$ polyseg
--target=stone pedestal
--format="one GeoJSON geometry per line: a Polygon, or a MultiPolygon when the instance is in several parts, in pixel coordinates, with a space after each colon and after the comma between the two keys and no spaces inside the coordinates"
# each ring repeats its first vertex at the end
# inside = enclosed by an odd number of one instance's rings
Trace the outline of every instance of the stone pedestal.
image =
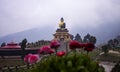
{"type": "Polygon", "coordinates": [[[66,29],[68,28],[60,28],[58,29],[57,29],[55,34],[52,35],[54,35],[54,39],[53,40],[63,41],[66,42],[71,40],[71,34],[67,33],[70,32],[66,29]]]}

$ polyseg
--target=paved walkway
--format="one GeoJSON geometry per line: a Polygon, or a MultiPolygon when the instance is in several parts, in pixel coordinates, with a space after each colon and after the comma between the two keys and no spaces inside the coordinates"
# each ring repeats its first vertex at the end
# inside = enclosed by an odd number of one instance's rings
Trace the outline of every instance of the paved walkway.
{"type": "Polygon", "coordinates": [[[100,64],[99,65],[104,67],[105,68],[105,72],[110,72],[115,65],[115,63],[107,62],[100,62],[100,64]]]}
{"type": "Polygon", "coordinates": [[[58,49],[58,51],[66,51],[67,43],[65,42],[60,42],[61,45],[60,46],[58,49]]]}
{"type": "Polygon", "coordinates": [[[120,52],[111,50],[109,50],[109,54],[110,53],[120,54],[120,52]]]}

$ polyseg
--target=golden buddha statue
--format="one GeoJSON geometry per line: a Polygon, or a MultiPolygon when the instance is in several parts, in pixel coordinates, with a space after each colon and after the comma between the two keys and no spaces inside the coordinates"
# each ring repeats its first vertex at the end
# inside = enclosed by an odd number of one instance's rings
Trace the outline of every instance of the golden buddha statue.
{"type": "Polygon", "coordinates": [[[65,28],[65,25],[63,17],[60,19],[59,27],[62,28],[60,29],[65,28]]]}

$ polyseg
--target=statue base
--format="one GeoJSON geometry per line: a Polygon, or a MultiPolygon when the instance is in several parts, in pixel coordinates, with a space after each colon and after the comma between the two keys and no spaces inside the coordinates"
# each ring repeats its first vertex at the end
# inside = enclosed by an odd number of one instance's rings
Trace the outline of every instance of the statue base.
{"type": "Polygon", "coordinates": [[[57,29],[55,34],[52,35],[54,35],[54,39],[53,40],[63,41],[66,42],[71,40],[71,34],[69,34],[69,30],[66,29],[68,28],[59,28],[57,29]]]}

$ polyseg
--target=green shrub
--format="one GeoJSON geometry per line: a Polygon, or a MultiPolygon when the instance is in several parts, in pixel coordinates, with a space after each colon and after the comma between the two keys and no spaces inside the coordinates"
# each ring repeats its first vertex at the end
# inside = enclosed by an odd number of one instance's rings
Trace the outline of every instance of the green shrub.
{"type": "Polygon", "coordinates": [[[104,69],[98,65],[98,63],[92,60],[88,57],[89,56],[85,54],[75,53],[72,52],[64,56],[60,57],[53,55],[50,56],[41,60],[35,67],[27,71],[28,72],[104,72],[104,69]]]}

